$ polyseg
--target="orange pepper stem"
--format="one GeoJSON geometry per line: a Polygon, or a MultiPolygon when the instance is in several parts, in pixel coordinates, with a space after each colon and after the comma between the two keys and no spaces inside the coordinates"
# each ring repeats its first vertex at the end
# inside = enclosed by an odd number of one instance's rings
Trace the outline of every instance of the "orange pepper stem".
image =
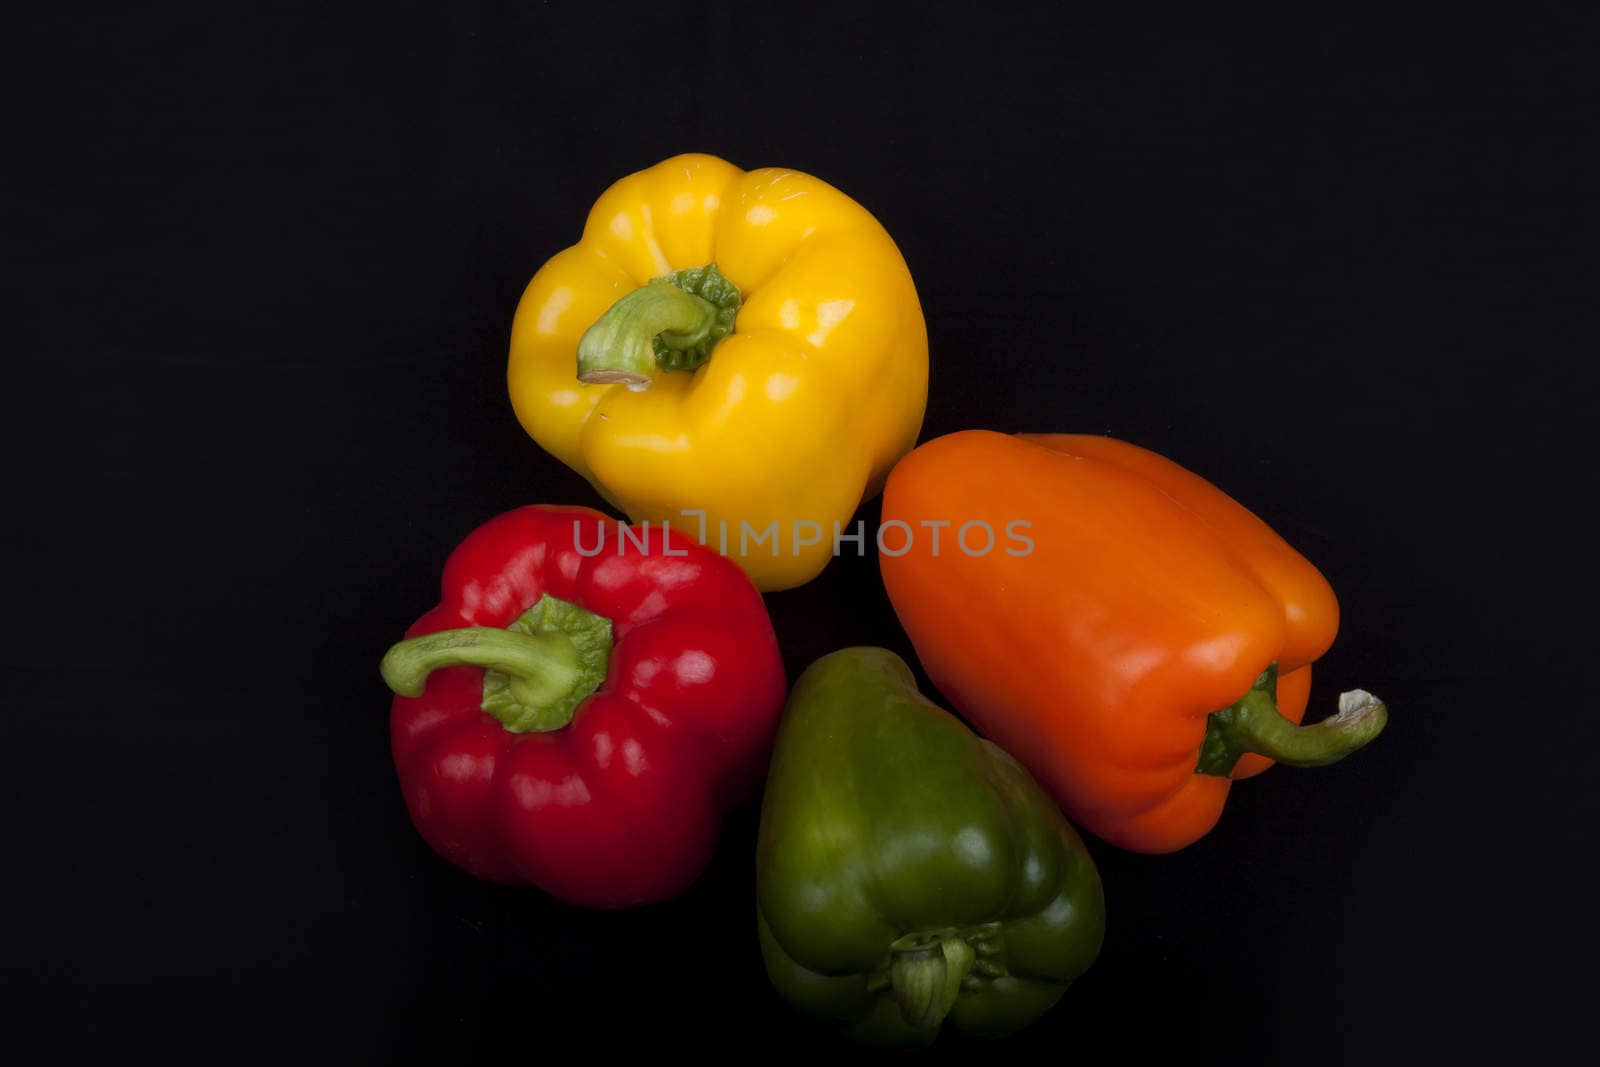
{"type": "Polygon", "coordinates": [[[1262,674],[1250,691],[1234,705],[1210,714],[1196,772],[1226,778],[1242,754],[1255,753],[1291,766],[1320,766],[1336,762],[1372,741],[1387,724],[1387,706],[1365,690],[1351,690],[1340,695],[1338,713],[1314,725],[1297,725],[1278,712],[1275,699],[1276,671],[1275,664],[1262,674]]]}

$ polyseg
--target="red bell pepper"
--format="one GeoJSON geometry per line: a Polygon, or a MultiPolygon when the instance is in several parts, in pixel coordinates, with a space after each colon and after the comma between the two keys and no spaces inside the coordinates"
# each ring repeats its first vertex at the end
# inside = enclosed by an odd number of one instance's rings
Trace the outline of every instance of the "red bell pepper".
{"type": "Polygon", "coordinates": [[[444,569],[442,598],[385,657],[381,672],[396,694],[391,715],[392,752],[406,804],[419,833],[441,855],[478,877],[498,883],[531,883],[572,904],[619,908],[671,897],[692,883],[714,850],[722,812],[748,794],[762,774],[786,691],[779,651],[761,596],[737,565],[685,536],[621,525],[589,509],[541,507],[517,508],[482,525],[453,552],[444,569]]]}

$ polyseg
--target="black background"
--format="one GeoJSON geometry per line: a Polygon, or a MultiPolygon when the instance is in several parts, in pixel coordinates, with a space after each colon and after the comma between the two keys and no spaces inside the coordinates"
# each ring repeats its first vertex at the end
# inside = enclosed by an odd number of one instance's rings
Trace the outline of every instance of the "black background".
{"type": "MultiPolygon", "coordinates": [[[[851,4],[687,7],[466,4],[240,12],[200,5],[37,16],[6,45],[9,320],[10,591],[4,772],[4,1001],[22,1027],[70,1052],[159,1050],[232,1059],[569,1058],[665,1047],[757,1055],[838,1047],[779,1003],[762,976],[751,911],[754,802],[730,816],[716,863],[683,899],[625,913],[588,913],[473,881],[435,857],[410,828],[391,773],[379,655],[434,600],[443,557],[477,522],[523,502],[599,502],[515,425],[502,380],[510,319],[522,287],[546,257],[576,240],[590,202],[611,180],[685,149],[821,174],[875,212],[904,249],[928,316],[933,377],[924,438],[968,427],[1109,432],[1171,455],[1254,508],[1324,570],[1342,597],[1343,632],[1318,670],[1314,709],[1357,684],[1388,698],[1393,721],[1381,741],[1335,769],[1275,772],[1238,787],[1217,830],[1178,856],[1141,858],[1094,842],[1110,905],[1103,957],[1048,1018],[989,1054],[946,1036],[938,1051],[966,1056],[1180,1056],[1186,1061],[1382,1061],[1559,1045],[1593,983],[1564,977],[1585,955],[1586,884],[1565,859],[1594,841],[1586,590],[1592,542],[1574,518],[1591,493],[1595,289],[1579,234],[1594,222],[1595,20],[1518,7],[1514,17],[1355,21],[1335,9],[1273,19],[1042,7],[1028,13],[875,13],[851,4]]],[[[855,642],[908,650],[870,560],[844,560],[804,589],[768,597],[791,677],[816,655],[855,642]]]]}

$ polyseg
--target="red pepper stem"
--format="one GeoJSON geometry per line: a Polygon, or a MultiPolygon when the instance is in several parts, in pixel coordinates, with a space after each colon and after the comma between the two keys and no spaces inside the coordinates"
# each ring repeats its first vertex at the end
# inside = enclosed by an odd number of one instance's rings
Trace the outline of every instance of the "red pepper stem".
{"type": "Polygon", "coordinates": [[[582,703],[599,688],[607,675],[612,639],[611,620],[547,593],[504,629],[474,626],[436,632],[405,640],[390,648],[379,669],[388,685],[402,697],[422,696],[431,671],[450,666],[476,666],[484,669],[481,708],[511,732],[550,731],[567,726],[582,703]]]}
{"type": "Polygon", "coordinates": [[[422,696],[430,672],[444,667],[468,665],[500,672],[506,676],[510,693],[520,705],[544,705],[558,700],[572,689],[579,675],[578,651],[565,634],[554,632],[530,634],[484,626],[441,631],[401,641],[388,651],[379,668],[389,687],[402,696],[422,696]]]}
{"type": "Polygon", "coordinates": [[[1319,766],[1334,763],[1372,741],[1387,726],[1387,705],[1363,689],[1350,691],[1340,695],[1338,713],[1312,725],[1296,725],[1277,710],[1274,694],[1276,672],[1269,672],[1274,685],[1258,685],[1234,705],[1210,715],[1197,773],[1227,776],[1242,753],[1256,753],[1287,765],[1300,767],[1319,766]]]}

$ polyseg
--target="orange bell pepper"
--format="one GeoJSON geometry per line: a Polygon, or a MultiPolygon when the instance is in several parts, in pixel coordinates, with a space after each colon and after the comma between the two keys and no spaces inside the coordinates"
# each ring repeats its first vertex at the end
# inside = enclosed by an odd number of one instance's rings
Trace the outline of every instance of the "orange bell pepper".
{"type": "Polygon", "coordinates": [[[1017,435],[968,430],[927,442],[896,465],[884,491],[883,522],[907,524],[879,555],[886,588],[930,678],[964,716],[1029,768],[1077,823],[1113,844],[1140,852],[1169,852],[1191,844],[1215,826],[1233,780],[1261,772],[1274,760],[1299,766],[1333,762],[1371,740],[1387,722],[1386,706],[1362,690],[1341,695],[1339,713],[1313,726],[1299,726],[1309,695],[1311,664],[1331,645],[1338,627],[1338,604],[1324,576],[1256,516],[1203,479],[1153,452],[1109,438],[1077,435],[1017,435]]]}

